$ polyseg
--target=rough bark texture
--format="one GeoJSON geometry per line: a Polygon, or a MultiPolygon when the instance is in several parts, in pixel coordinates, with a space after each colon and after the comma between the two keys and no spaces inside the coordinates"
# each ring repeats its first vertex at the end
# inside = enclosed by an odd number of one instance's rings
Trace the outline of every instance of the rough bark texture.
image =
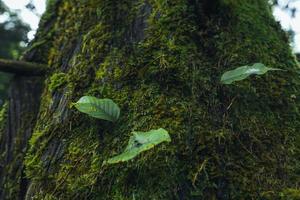
{"type": "Polygon", "coordinates": [[[120,1],[98,0],[76,1],[72,0],[56,1],[51,0],[36,39],[24,59],[48,64],[52,71],[45,81],[39,116],[26,152],[25,173],[30,182],[25,199],[205,199],[258,199],[295,198],[299,197],[299,146],[299,101],[300,81],[298,73],[299,65],[289,47],[287,37],[273,17],[267,0],[217,0],[213,1],[183,0],[124,0],[120,1]],[[167,129],[172,137],[172,143],[160,145],[129,162],[108,166],[101,166],[104,160],[121,152],[125,147],[132,130],[146,131],[161,127],[167,129]],[[115,124],[93,119],[73,109],[69,106],[84,94],[113,99],[122,109],[121,119],[115,124]],[[268,66],[286,69],[262,76],[250,78],[237,84],[225,86],[220,84],[220,76],[228,69],[261,61],[268,66]]]}
{"type": "Polygon", "coordinates": [[[25,77],[15,76],[12,81],[9,91],[9,102],[2,108],[0,144],[0,199],[24,199],[26,193],[27,181],[24,175],[24,158],[27,148],[29,140],[32,134],[39,108],[40,96],[43,83],[41,77],[25,77]]]}

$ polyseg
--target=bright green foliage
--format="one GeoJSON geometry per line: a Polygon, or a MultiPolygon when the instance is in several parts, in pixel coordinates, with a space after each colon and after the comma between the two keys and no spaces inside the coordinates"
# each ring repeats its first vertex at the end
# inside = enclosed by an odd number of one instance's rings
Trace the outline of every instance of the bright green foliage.
{"type": "Polygon", "coordinates": [[[104,164],[114,164],[116,163],[128,161],[134,158],[138,155],[144,151],[146,151],[163,142],[168,142],[172,141],[168,133],[165,129],[160,128],[160,129],[148,131],[149,132],[133,132],[133,134],[130,138],[127,146],[123,153],[114,157],[111,158],[104,162],[104,164]]]}
{"type": "Polygon", "coordinates": [[[120,109],[117,104],[116,104],[110,99],[99,99],[95,97],[87,96],[83,96],[74,105],[79,111],[87,114],[92,117],[109,121],[114,122],[118,120],[120,113],[120,109]]]}
{"type": "Polygon", "coordinates": [[[224,84],[230,84],[236,81],[240,81],[245,79],[249,76],[253,74],[262,75],[269,71],[279,70],[281,69],[274,68],[270,68],[261,63],[255,63],[254,65],[250,66],[246,65],[246,66],[239,67],[233,70],[225,72],[222,76],[221,78],[221,82],[224,84]]]}

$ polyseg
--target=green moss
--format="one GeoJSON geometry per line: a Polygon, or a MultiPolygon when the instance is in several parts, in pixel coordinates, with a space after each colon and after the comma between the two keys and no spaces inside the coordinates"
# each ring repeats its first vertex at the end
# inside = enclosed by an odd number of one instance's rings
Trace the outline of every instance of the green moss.
{"type": "Polygon", "coordinates": [[[280,195],[282,199],[291,200],[299,200],[300,198],[300,190],[298,189],[293,189],[289,188],[291,189],[287,189],[283,191],[282,190],[282,194],[281,192],[280,195]]]}
{"type": "Polygon", "coordinates": [[[8,106],[8,102],[5,102],[1,108],[0,113],[0,124],[3,124],[3,122],[7,117],[8,106]]]}
{"type": "MultiPolygon", "coordinates": [[[[2,107],[0,111],[0,144],[3,144],[4,142],[4,135],[6,130],[7,124],[8,108],[8,104],[9,106],[8,102],[5,102],[2,107]]],[[[1,162],[5,160],[6,152],[1,152],[0,157],[1,162]]]]}
{"type": "Polygon", "coordinates": [[[268,200],[274,199],[283,200],[299,200],[300,198],[300,191],[299,189],[295,189],[290,188],[283,190],[279,192],[271,191],[263,193],[263,197],[268,200]]]}
{"type": "Polygon", "coordinates": [[[54,73],[50,78],[50,84],[49,82],[48,87],[51,92],[56,90],[63,86],[64,85],[68,82],[68,78],[67,74],[63,73],[54,73]]]}
{"type": "Polygon", "coordinates": [[[285,73],[274,72],[262,77],[251,78],[233,86],[224,86],[219,83],[220,75],[229,69],[242,65],[262,62],[271,67],[277,67],[294,71],[297,65],[289,49],[285,34],[275,22],[266,1],[224,0],[213,5],[204,2],[191,4],[183,0],[168,1],[152,0],[148,2],[127,0],[115,2],[103,0],[90,0],[85,2],[68,0],[59,5],[54,30],[56,36],[49,54],[48,61],[54,70],[60,71],[64,66],[68,66],[63,74],[53,74],[47,86],[54,93],[62,97],[57,99],[45,91],[43,97],[40,115],[26,160],[26,175],[39,183],[40,199],[54,198],[69,199],[79,198],[102,199],[149,199],[261,199],[267,191],[278,191],[282,188],[294,188],[299,176],[297,169],[300,161],[297,157],[296,134],[300,127],[299,120],[299,99],[295,98],[300,88],[298,75],[289,72],[285,73]],[[124,148],[132,130],[144,131],[164,127],[171,135],[172,143],[162,145],[142,154],[130,162],[107,167],[101,165],[104,160],[121,152],[124,148]],[[111,98],[122,108],[121,117],[118,123],[114,125],[92,119],[69,108],[68,105],[84,95],[92,95],[102,98],[111,98]],[[133,25],[143,18],[147,27],[138,37],[133,25]],[[47,149],[58,143],[63,150],[59,153],[50,154],[47,149]],[[150,5],[152,11],[144,17],[143,8],[150,5]],[[68,94],[64,94],[60,89],[61,86],[69,87],[68,94]],[[61,121],[53,120],[55,113],[63,116],[61,121]]]}

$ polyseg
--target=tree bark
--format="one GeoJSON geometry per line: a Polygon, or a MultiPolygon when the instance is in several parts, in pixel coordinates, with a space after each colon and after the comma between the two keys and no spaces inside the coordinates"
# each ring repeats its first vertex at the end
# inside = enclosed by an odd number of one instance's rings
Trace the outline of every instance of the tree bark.
{"type": "Polygon", "coordinates": [[[98,0],[78,1],[67,0],[63,1],[50,1],[32,48],[23,56],[26,61],[48,63],[51,71],[45,81],[39,113],[24,161],[25,174],[29,181],[26,191],[26,199],[207,199],[275,199],[282,195],[299,195],[297,181],[299,177],[299,143],[299,102],[300,81],[298,73],[299,66],[288,44],[288,38],[274,18],[267,0],[217,0],[213,1],[183,0],[164,1],[156,0],[128,0],[120,1],[98,0]],[[173,142],[163,144],[143,153],[132,161],[102,167],[103,161],[122,152],[125,147],[132,130],[145,131],[162,127],[169,131],[173,142]],[[84,95],[113,99],[121,108],[121,118],[114,124],[93,119],[73,109],[70,105],[84,95]],[[270,72],[262,76],[254,76],[232,85],[221,85],[220,78],[225,71],[260,61],[270,67],[280,68],[285,71],[270,72]]]}
{"type": "Polygon", "coordinates": [[[43,85],[41,77],[24,77],[15,75],[9,88],[9,102],[3,107],[1,121],[0,150],[1,155],[0,164],[0,199],[24,199],[27,188],[27,181],[24,174],[24,157],[28,146],[28,142],[32,134],[38,112],[41,92],[43,85]]]}

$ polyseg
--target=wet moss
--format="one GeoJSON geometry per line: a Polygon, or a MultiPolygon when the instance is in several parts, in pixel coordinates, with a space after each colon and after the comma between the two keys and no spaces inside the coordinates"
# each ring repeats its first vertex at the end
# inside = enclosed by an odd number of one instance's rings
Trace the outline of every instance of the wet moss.
{"type": "Polygon", "coordinates": [[[26,173],[28,177],[38,183],[38,190],[31,195],[41,199],[53,198],[70,199],[80,198],[101,199],[260,199],[267,192],[278,191],[283,188],[294,188],[299,175],[296,168],[300,164],[294,149],[298,149],[295,142],[299,128],[299,101],[297,97],[300,88],[298,75],[293,73],[298,67],[289,48],[286,35],[272,17],[270,9],[266,1],[258,0],[250,1],[242,0],[236,1],[224,0],[212,5],[207,1],[190,3],[183,0],[168,1],[152,0],[146,2],[129,0],[115,2],[103,0],[75,1],[66,0],[58,7],[57,16],[53,31],[55,36],[47,61],[57,72],[46,87],[43,97],[40,115],[26,160],[26,173]],[[125,146],[132,130],[146,131],[161,127],[167,129],[172,137],[172,143],[162,145],[142,154],[132,161],[104,168],[101,163],[108,158],[121,152],[125,146]],[[120,120],[116,125],[92,119],[69,108],[70,103],[87,94],[103,98],[112,98],[122,109],[120,120]],[[219,80],[222,73],[230,68],[261,61],[271,67],[285,68],[289,72],[274,72],[262,77],[255,77],[231,86],[220,85],[219,80]],[[53,120],[58,113],[60,121],[53,120]],[[51,151],[53,144],[58,150],[51,151]]]}

